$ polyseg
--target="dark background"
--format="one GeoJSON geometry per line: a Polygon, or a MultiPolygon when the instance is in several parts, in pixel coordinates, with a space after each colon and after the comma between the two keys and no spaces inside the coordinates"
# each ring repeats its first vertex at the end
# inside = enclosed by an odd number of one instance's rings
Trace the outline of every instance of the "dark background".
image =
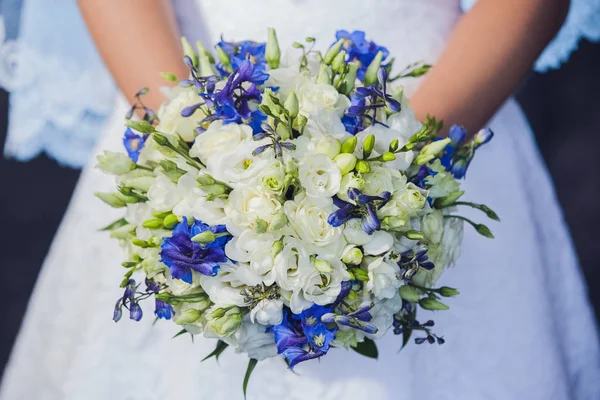
{"type": "MultiPolygon", "coordinates": [[[[600,247],[598,229],[600,225],[600,213],[597,209],[597,201],[600,197],[600,180],[597,175],[600,170],[598,151],[600,147],[600,67],[600,46],[582,42],[580,48],[561,70],[531,75],[517,95],[529,119],[553,178],[570,227],[596,310],[600,310],[600,247]]],[[[0,241],[2,250],[0,259],[5,279],[0,279],[0,292],[3,302],[3,319],[0,331],[0,375],[7,360],[38,273],[49,246],[66,208],[80,172],[60,166],[54,161],[42,156],[25,164],[0,157],[0,205],[2,226],[6,234],[0,241]]],[[[7,120],[6,115],[8,95],[0,90],[0,146],[3,146],[7,120]]]]}

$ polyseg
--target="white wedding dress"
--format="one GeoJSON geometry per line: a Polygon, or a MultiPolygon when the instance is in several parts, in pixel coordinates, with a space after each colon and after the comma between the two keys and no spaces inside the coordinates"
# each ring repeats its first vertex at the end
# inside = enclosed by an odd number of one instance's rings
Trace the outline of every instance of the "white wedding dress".
{"type": "MultiPolygon", "coordinates": [[[[469,198],[490,205],[500,216],[503,222],[490,225],[497,239],[488,240],[465,228],[464,251],[458,265],[445,273],[440,283],[460,289],[461,295],[448,301],[452,310],[435,314],[436,330],[448,340],[443,346],[410,343],[400,354],[401,338],[389,333],[379,344],[380,358],[376,361],[336,348],[321,360],[300,364],[292,374],[279,357],[259,363],[248,386],[248,399],[298,400],[302,399],[447,400],[467,399],[600,400],[600,352],[596,327],[571,242],[550,179],[535,144],[529,125],[517,104],[511,99],[500,109],[489,125],[497,133],[493,141],[479,152],[464,182],[469,198]]],[[[213,349],[215,342],[198,337],[194,344],[187,335],[171,339],[178,330],[171,322],[160,321],[153,326],[150,308],[141,323],[125,319],[116,325],[111,319],[114,302],[120,294],[121,252],[116,242],[97,230],[118,217],[121,211],[110,209],[92,196],[94,191],[110,191],[113,186],[112,178],[93,168],[96,160],[91,160],[83,172],[72,201],[43,268],[0,390],[2,400],[65,399],[85,400],[166,399],[242,399],[242,382],[248,359],[228,349],[219,360],[199,361],[213,349]]],[[[265,0],[235,3],[219,0],[197,1],[204,20],[185,10],[185,28],[203,27],[214,43],[222,32],[227,40],[265,39],[267,26],[275,26],[282,46],[313,35],[322,49],[331,44],[336,29],[363,29],[372,40],[388,47],[398,67],[416,61],[434,62],[461,15],[458,0],[399,0],[377,1],[353,0],[265,0]]],[[[120,149],[126,103],[119,99],[114,116],[96,149],[120,149]]],[[[468,215],[480,221],[483,216],[465,209],[468,215]]],[[[407,85],[409,94],[417,81],[407,85]]]]}

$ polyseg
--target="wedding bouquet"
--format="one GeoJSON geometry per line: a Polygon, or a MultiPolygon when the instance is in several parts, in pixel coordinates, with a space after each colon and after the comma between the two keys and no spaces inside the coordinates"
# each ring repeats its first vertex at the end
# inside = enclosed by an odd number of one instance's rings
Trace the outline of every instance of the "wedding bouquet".
{"type": "MultiPolygon", "coordinates": [[[[198,42],[197,53],[184,38],[185,62],[190,69],[189,78],[180,81],[156,114],[143,104],[141,90],[128,116],[124,142],[128,155],[108,152],[98,157],[100,169],[117,177],[117,192],[95,194],[109,205],[125,208],[125,217],[107,227],[112,237],[119,239],[125,251],[123,291],[114,308],[114,321],[120,320],[124,307],[134,321],[142,319],[141,301],[153,297],[155,318],[170,319],[182,327],[181,332],[219,339],[212,356],[217,356],[229,346],[251,358],[244,386],[257,361],[281,354],[291,369],[300,362],[325,356],[332,347],[351,349],[370,357],[377,357],[376,340],[391,330],[402,337],[400,345],[405,345],[414,331],[421,333],[414,342],[444,343],[444,339],[432,332],[433,321],[417,321],[416,309],[447,310],[441,298],[459,294],[454,288],[433,286],[441,273],[458,259],[465,221],[484,236],[493,237],[488,228],[457,214],[457,206],[475,207],[494,220],[499,218],[485,205],[459,201],[463,193],[457,180],[463,177],[476,149],[490,140],[492,131],[482,130],[469,140],[463,127],[453,125],[446,139],[436,136],[442,124],[433,118],[417,122],[397,81],[425,74],[430,66],[418,63],[393,76],[387,49],[365,39],[363,32],[337,31],[337,40],[324,54],[314,50],[314,38],[293,45],[298,54],[282,58],[274,30],[270,29],[267,44],[251,42],[218,42],[215,57],[198,42]],[[145,114],[140,121],[131,119],[137,111],[145,114]],[[137,272],[145,279],[143,285],[134,279],[137,272]]],[[[175,75],[164,73],[165,79],[176,82],[175,75]]]]}

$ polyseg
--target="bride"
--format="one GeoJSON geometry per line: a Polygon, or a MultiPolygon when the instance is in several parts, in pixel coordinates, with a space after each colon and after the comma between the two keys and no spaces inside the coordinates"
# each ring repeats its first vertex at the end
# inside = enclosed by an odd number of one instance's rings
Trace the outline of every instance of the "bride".
{"type": "MultiPolygon", "coordinates": [[[[436,65],[426,77],[405,87],[418,118],[430,113],[450,126],[459,122],[472,132],[489,121],[497,137],[476,158],[465,183],[467,194],[497,210],[503,222],[492,228],[497,239],[488,242],[467,229],[460,264],[443,276],[443,284],[459,288],[462,295],[452,301],[452,310],[435,316],[437,324],[447,339],[445,346],[409,345],[399,354],[400,338],[390,334],[380,342],[380,360],[366,359],[342,350],[333,350],[325,359],[300,365],[292,374],[278,357],[259,363],[248,386],[248,399],[434,399],[438,400],[471,399],[600,400],[600,350],[594,321],[571,242],[549,178],[524,115],[510,95],[565,20],[567,0],[481,0],[466,14],[461,13],[459,0],[256,0],[252,1],[196,0],[196,6],[159,0],[79,0],[79,4],[95,42],[122,92],[130,95],[146,85],[152,89],[146,103],[156,107],[161,103],[159,71],[170,71],[183,78],[186,74],[178,44],[179,29],[212,44],[222,33],[225,40],[264,39],[267,25],[276,28],[281,44],[287,46],[306,35],[314,36],[322,50],[331,43],[337,29],[358,29],[389,49],[400,66],[419,60],[436,65]]],[[[1,399],[241,399],[241,384],[248,359],[229,350],[219,360],[199,361],[215,347],[213,342],[199,337],[194,344],[187,336],[170,339],[177,332],[172,324],[152,324],[152,320],[112,322],[111,313],[117,295],[121,252],[117,244],[97,229],[118,216],[93,197],[93,191],[109,191],[114,182],[94,168],[94,159],[86,168],[39,278],[21,332],[5,374],[0,392],[1,399]]],[[[122,141],[125,99],[119,98],[98,148],[119,151],[122,141]]],[[[570,45],[561,55],[545,53],[536,66],[543,68],[570,52],[570,45]]]]}

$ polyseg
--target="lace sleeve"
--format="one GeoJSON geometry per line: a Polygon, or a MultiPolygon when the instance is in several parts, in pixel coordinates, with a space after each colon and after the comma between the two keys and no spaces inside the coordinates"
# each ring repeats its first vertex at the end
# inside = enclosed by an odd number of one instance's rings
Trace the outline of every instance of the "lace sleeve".
{"type": "MultiPolygon", "coordinates": [[[[542,53],[535,64],[535,70],[539,72],[544,72],[550,69],[554,69],[559,68],[561,64],[567,61],[571,53],[576,50],[580,39],[584,38],[591,41],[596,41],[600,40],[600,0],[571,0],[571,3],[568,15],[564,24],[554,39],[550,43],[542,53]]],[[[461,0],[461,4],[464,11],[468,10],[475,4],[476,0],[461,0]]]]}
{"type": "MultiPolygon", "coordinates": [[[[0,24],[0,85],[10,92],[9,126],[5,150],[5,155],[22,160],[28,160],[43,152],[56,159],[62,164],[74,167],[83,166],[87,161],[90,153],[113,106],[116,90],[111,78],[97,53],[74,1],[70,0],[26,0],[21,11],[19,34],[16,39],[5,39],[4,24],[0,24]]],[[[15,18],[14,13],[6,18],[15,18]]]]}

